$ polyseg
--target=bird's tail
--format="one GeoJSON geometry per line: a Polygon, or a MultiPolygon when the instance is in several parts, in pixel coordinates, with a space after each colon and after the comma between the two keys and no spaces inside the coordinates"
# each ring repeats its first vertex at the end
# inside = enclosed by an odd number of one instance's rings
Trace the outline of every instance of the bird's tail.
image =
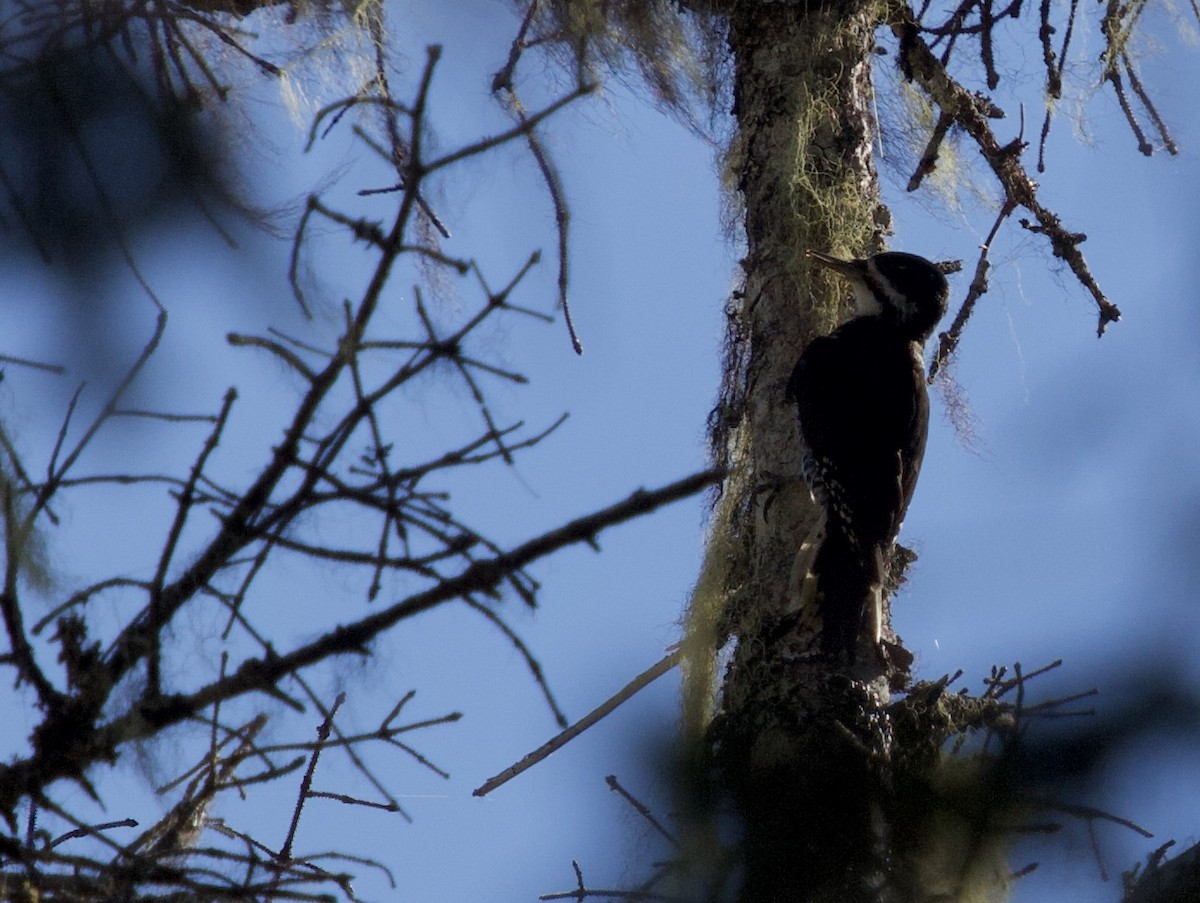
{"type": "Polygon", "coordinates": [[[823,652],[828,656],[844,655],[851,664],[856,660],[861,635],[867,632],[874,644],[880,643],[882,626],[882,600],[885,568],[883,550],[876,547],[863,549],[839,530],[828,530],[812,565],[811,579],[815,580],[815,598],[821,621],[820,640],[823,652]]]}

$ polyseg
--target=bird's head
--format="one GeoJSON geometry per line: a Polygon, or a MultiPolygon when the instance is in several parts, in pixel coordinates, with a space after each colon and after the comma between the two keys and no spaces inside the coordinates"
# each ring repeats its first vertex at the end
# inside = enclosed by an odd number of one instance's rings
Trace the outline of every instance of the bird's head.
{"type": "Polygon", "coordinates": [[[920,256],[902,252],[885,252],[861,259],[843,259],[822,252],[810,250],[805,255],[845,277],[853,288],[856,304],[856,316],[878,316],[896,323],[910,339],[922,343],[930,336],[947,309],[949,290],[946,278],[938,267],[920,256]]]}

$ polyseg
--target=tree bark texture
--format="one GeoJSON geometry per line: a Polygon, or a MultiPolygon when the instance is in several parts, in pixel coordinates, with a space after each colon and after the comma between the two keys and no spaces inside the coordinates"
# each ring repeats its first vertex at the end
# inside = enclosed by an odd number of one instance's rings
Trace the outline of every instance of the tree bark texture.
{"type": "Polygon", "coordinates": [[[734,111],[738,128],[729,159],[745,209],[744,289],[731,307],[727,381],[714,424],[714,442],[733,472],[716,520],[732,539],[721,550],[727,606],[716,638],[738,640],[723,682],[721,707],[709,732],[719,773],[739,812],[743,830],[743,901],[859,901],[889,899],[884,876],[889,824],[880,790],[887,777],[893,735],[885,711],[887,676],[881,663],[866,655],[853,674],[834,674],[816,650],[814,628],[804,617],[780,634],[780,619],[795,595],[795,555],[820,516],[800,475],[801,456],[795,410],[784,398],[788,376],[809,339],[836,326],[846,289],[803,257],[808,248],[855,256],[880,250],[888,222],[873,163],[872,62],[877,8],[869,4],[813,5],[745,1],[730,11],[729,42],[735,66],[734,111]]]}

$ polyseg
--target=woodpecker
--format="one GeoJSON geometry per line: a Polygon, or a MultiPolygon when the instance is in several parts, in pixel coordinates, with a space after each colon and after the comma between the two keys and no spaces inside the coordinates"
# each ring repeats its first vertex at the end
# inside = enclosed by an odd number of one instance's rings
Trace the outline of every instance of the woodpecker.
{"type": "Polygon", "coordinates": [[[942,272],[928,260],[910,253],[886,252],[863,259],[844,259],[809,250],[807,256],[846,278],[852,286],[856,303],[853,317],[828,335],[812,340],[796,364],[787,387],[787,397],[797,405],[804,456],[804,479],[825,514],[824,535],[809,571],[804,597],[815,597],[821,619],[822,652],[855,662],[860,634],[869,629],[876,648],[880,645],[883,585],[888,560],[913,495],[927,439],[929,412],[923,365],[924,344],[947,309],[948,285],[942,272]]]}

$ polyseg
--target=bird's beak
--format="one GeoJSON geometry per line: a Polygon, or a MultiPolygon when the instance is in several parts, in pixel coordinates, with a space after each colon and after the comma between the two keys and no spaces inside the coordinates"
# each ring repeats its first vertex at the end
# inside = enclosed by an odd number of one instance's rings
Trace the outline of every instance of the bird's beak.
{"type": "Polygon", "coordinates": [[[823,252],[809,249],[805,252],[805,256],[815,261],[853,281],[863,280],[866,261],[858,259],[844,259],[823,252]]]}
{"type": "Polygon", "coordinates": [[[856,312],[861,315],[878,315],[882,309],[879,301],[871,287],[868,275],[868,261],[863,259],[843,259],[820,251],[806,250],[806,257],[815,260],[823,266],[834,271],[849,281],[854,295],[856,312]]]}

